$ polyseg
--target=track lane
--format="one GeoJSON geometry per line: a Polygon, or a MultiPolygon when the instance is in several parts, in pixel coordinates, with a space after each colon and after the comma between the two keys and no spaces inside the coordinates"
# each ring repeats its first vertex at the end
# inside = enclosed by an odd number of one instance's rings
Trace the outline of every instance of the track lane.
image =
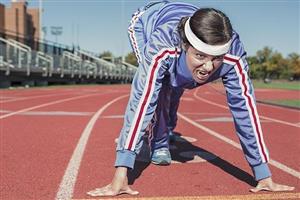
{"type": "MultiPolygon", "coordinates": [[[[284,125],[286,125],[299,128],[300,126],[298,123],[299,121],[299,114],[290,111],[289,112],[287,108],[284,113],[282,111],[278,111],[276,112],[278,115],[275,114],[274,109],[270,108],[270,107],[263,109],[260,108],[260,105],[258,105],[257,108],[260,114],[261,113],[266,113],[262,115],[262,114],[259,115],[261,120],[262,119],[268,120],[284,125]],[[276,118],[267,116],[265,115],[270,115],[270,113],[273,113],[276,118]],[[283,118],[281,119],[275,119],[277,118],[283,118]],[[287,117],[282,117],[285,116],[287,117]]],[[[230,109],[223,103],[226,101],[215,100],[215,98],[208,99],[198,96],[196,92],[194,95],[196,99],[200,100],[209,104],[214,105],[221,108],[226,109],[230,109]]]]}
{"type": "MultiPolygon", "coordinates": [[[[1,120],[1,160],[6,161],[1,163],[1,183],[6,183],[1,185],[1,199],[54,199],[60,182],[70,157],[84,128],[91,116],[82,116],[78,117],[68,116],[50,117],[15,115],[15,116],[1,120]]],[[[120,93],[108,93],[104,96],[101,94],[85,98],[85,101],[89,102],[95,109],[108,100],[121,94],[120,93]]],[[[81,100],[81,99],[70,101],[66,104],[62,102],[65,108],[69,107],[78,110],[78,103],[75,103],[76,108],[72,104],[81,100]]],[[[85,111],[86,107],[81,107],[81,111],[85,111]]],[[[55,104],[57,107],[59,104],[55,104]]]]}
{"type": "Polygon", "coordinates": [[[20,101],[30,100],[40,98],[38,99],[43,98],[45,98],[54,96],[55,97],[68,94],[73,94],[75,93],[73,90],[72,92],[67,92],[61,93],[61,94],[56,92],[52,94],[42,94],[36,95],[32,94],[28,96],[23,96],[15,98],[7,99],[9,100],[4,100],[0,101],[0,104],[15,102],[20,101]]]}
{"type": "MultiPolygon", "coordinates": [[[[299,145],[300,139],[298,136],[299,128],[288,124],[274,123],[274,120],[264,124],[265,118],[261,117],[262,121],[262,126],[264,133],[265,142],[271,153],[271,157],[275,158],[275,162],[280,160],[291,168],[297,171],[296,176],[299,177],[299,168],[300,158],[294,157],[299,151],[299,145]],[[286,138],[283,134],[289,129],[289,136],[286,138]],[[282,149],[286,149],[284,152],[282,149]],[[287,149],[288,145],[288,151],[287,149]]],[[[225,135],[232,140],[239,143],[238,138],[235,133],[235,130],[232,122],[226,122],[228,123],[220,122],[214,122],[216,123],[208,122],[201,122],[203,126],[216,130],[225,135]],[[224,131],[225,130],[233,130],[231,131],[224,131]]],[[[207,105],[202,108],[201,112],[208,112],[210,111],[215,112],[218,107],[222,112],[228,114],[230,110],[225,106],[219,103],[212,102],[203,97],[198,96],[197,93],[198,91],[196,90],[193,95],[197,99],[202,101],[202,103],[207,103],[207,105]]],[[[203,87],[202,90],[201,96],[205,96],[205,91],[210,89],[207,87],[203,87]]],[[[192,104],[190,108],[195,108],[197,103],[195,101],[193,106],[192,104]]],[[[191,119],[195,121],[195,115],[191,119]]],[[[207,117],[211,119],[211,116],[207,117]]],[[[210,99],[211,97],[207,98],[210,99]]]]}
{"type": "Polygon", "coordinates": [[[22,113],[44,107],[74,100],[78,99],[82,99],[87,97],[92,96],[102,95],[106,93],[118,93],[121,91],[115,90],[109,90],[105,92],[99,90],[99,92],[87,93],[88,94],[79,95],[73,94],[72,96],[71,94],[69,98],[57,98],[57,96],[53,97],[50,99],[35,99],[31,101],[25,101],[21,102],[18,104],[13,104],[5,105],[5,107],[2,103],[0,106],[1,110],[7,110],[12,112],[5,114],[1,113],[0,118],[0,120],[3,119],[22,113]],[[53,101],[48,101],[51,100],[53,101]]]}
{"type": "Polygon", "coordinates": [[[54,87],[36,88],[22,88],[6,90],[7,89],[2,89],[0,92],[2,98],[0,100],[4,99],[13,98],[26,98],[34,96],[38,96],[46,94],[46,95],[53,94],[57,94],[62,91],[67,92],[71,92],[74,90],[73,86],[65,86],[61,87],[54,87]]]}
{"type": "MultiPolygon", "coordinates": [[[[300,127],[296,124],[300,122],[300,111],[296,109],[284,108],[284,107],[269,105],[261,103],[257,103],[258,110],[259,114],[264,114],[259,117],[270,120],[272,120],[279,123],[286,124],[293,126],[300,127]]],[[[193,95],[204,98],[208,101],[211,101],[211,103],[215,103],[223,105],[227,108],[225,89],[220,83],[215,85],[211,86],[210,85],[196,89],[193,95]]],[[[296,99],[300,97],[300,92],[294,91],[285,91],[282,93],[278,92],[282,90],[277,90],[267,90],[270,91],[266,94],[261,95],[257,95],[257,99],[270,99],[275,98],[288,99],[293,98],[291,99],[296,99]],[[292,95],[287,95],[288,93],[292,93],[292,95]],[[268,98],[265,96],[268,95],[268,98]]],[[[264,93],[264,90],[259,93],[264,93]]]]}
{"type": "MultiPolygon", "coordinates": [[[[42,104],[34,105],[35,106],[31,105],[30,107],[22,108],[16,108],[18,109],[14,111],[6,114],[2,114],[0,117],[0,120],[3,119],[16,115],[22,113],[29,111],[35,110],[39,108],[46,107],[52,105],[66,102],[78,99],[86,98],[88,97],[100,95],[101,94],[87,94],[89,95],[84,95],[78,96],[67,98],[51,101],[50,102],[48,101],[42,104]]],[[[36,103],[34,102],[29,102],[32,103],[36,103]]],[[[23,105],[22,107],[24,107],[23,105]]],[[[5,108],[6,110],[6,107],[5,108]]]]}
{"type": "Polygon", "coordinates": [[[96,112],[91,119],[83,131],[74,151],[68,165],[59,187],[56,197],[57,200],[67,200],[72,198],[73,196],[74,188],[76,181],[81,162],[88,140],[96,122],[103,112],[110,106],[121,99],[128,96],[127,94],[122,96],[115,98],[107,103],[96,112]]]}
{"type": "Polygon", "coordinates": [[[11,200],[18,199],[54,199],[56,189],[62,176],[68,161],[68,157],[72,152],[83,128],[88,121],[87,117],[76,118],[76,124],[72,118],[42,118],[38,116],[25,116],[15,116],[12,122],[6,122],[2,129],[1,138],[1,158],[4,162],[1,161],[1,184],[1,199],[7,199],[11,200]]]}
{"type": "MultiPolygon", "coordinates": [[[[123,122],[123,118],[109,118],[101,117],[96,123],[92,132],[82,160],[82,162],[75,187],[74,192],[73,198],[82,197],[88,197],[85,192],[92,190],[92,189],[101,185],[109,183],[110,182],[114,171],[115,151],[116,145],[115,140],[119,135],[123,122]]],[[[123,115],[125,111],[125,107],[129,98],[125,98],[109,107],[104,112],[101,116],[116,116],[123,115]]]]}
{"type": "MultiPolygon", "coordinates": [[[[238,149],[242,150],[242,149],[239,143],[232,140],[227,137],[225,137],[221,134],[209,128],[206,128],[209,126],[204,126],[201,124],[179,113],[178,112],[179,117],[180,117],[191,124],[201,129],[215,137],[225,142],[226,143],[235,147],[238,149]]],[[[299,179],[300,179],[300,172],[288,166],[287,165],[272,159],[271,157],[270,160],[270,164],[299,179]]],[[[298,163],[297,160],[296,163],[298,163]]]]}
{"type": "MultiPolygon", "coordinates": [[[[298,135],[299,128],[293,127],[287,127],[283,125],[266,120],[261,120],[262,127],[264,134],[265,142],[270,151],[272,158],[275,158],[282,163],[285,163],[292,168],[300,172],[299,168],[300,158],[294,155],[299,153],[299,148],[300,138],[296,136],[298,135]],[[287,151],[283,151],[284,148],[287,151]],[[289,130],[289,133],[286,132],[289,130]]],[[[183,113],[183,115],[198,123],[215,131],[228,138],[236,143],[240,143],[235,132],[233,121],[228,109],[220,109],[219,113],[215,110],[219,107],[209,104],[203,104],[203,106],[197,106],[197,102],[196,100],[193,102],[188,102],[191,106],[184,106],[185,110],[183,113]],[[195,108],[199,108],[198,113],[195,108]]]]}
{"type": "MultiPolygon", "coordinates": [[[[240,180],[244,177],[235,177],[234,172],[242,172],[246,178],[251,171],[244,159],[241,151],[220,141],[186,122],[180,119],[176,130],[184,135],[197,138],[196,142],[185,144],[178,144],[178,149],[172,150],[172,156],[175,155],[182,164],[173,164],[168,167],[159,167],[151,165],[136,179],[133,187],[143,193],[138,197],[158,197],[173,198],[192,195],[197,197],[219,195],[218,197],[225,199],[231,195],[242,195],[249,194],[248,190],[251,186],[247,182],[240,180]],[[196,150],[204,149],[220,157],[219,163],[212,164],[207,162],[194,164],[183,163],[187,161],[178,154],[189,149],[196,150]],[[235,189],[228,186],[235,185],[235,189]]],[[[7,170],[17,170],[20,180],[16,182],[13,171],[7,174],[13,181],[6,184],[1,191],[12,190],[5,196],[17,199],[49,199],[53,199],[70,157],[77,144],[81,133],[91,117],[87,116],[74,117],[70,116],[45,117],[31,116],[24,118],[19,114],[4,120],[14,121],[18,124],[19,128],[12,125],[6,126],[7,130],[17,133],[23,132],[21,137],[14,136],[9,143],[18,143],[10,147],[6,146],[7,152],[1,157],[6,159],[15,154],[14,147],[20,146],[24,150],[16,153],[21,157],[12,157],[10,161],[11,165],[7,170]],[[22,162],[32,160],[37,166],[27,164],[22,167],[22,162]],[[30,152],[41,152],[33,153],[34,157],[26,156],[30,152]],[[47,136],[52,129],[51,139],[47,136]],[[61,127],[69,129],[57,130],[61,127]],[[30,138],[39,138],[31,141],[30,138]],[[42,139],[43,143],[39,144],[42,139]]],[[[97,121],[86,149],[75,186],[73,199],[88,199],[84,192],[107,183],[111,180],[114,170],[113,165],[115,153],[115,146],[114,139],[118,136],[123,119],[119,117],[124,114],[127,100],[123,99],[119,103],[109,107],[97,121]],[[111,116],[119,116],[114,118],[103,118],[111,116]]],[[[76,100],[66,103],[50,105],[46,107],[37,108],[36,111],[53,111],[62,110],[85,112],[94,112],[99,109],[100,101],[110,100],[112,96],[119,96],[115,93],[99,97],[95,96],[76,100]]],[[[191,113],[187,115],[197,121],[197,117],[193,113],[203,113],[203,107],[208,108],[207,113],[226,113],[230,115],[228,111],[204,104],[198,105],[194,104],[193,94],[190,90],[184,97],[180,109],[180,113],[191,113]]],[[[296,185],[296,191],[292,195],[299,194],[299,181],[276,168],[271,167],[272,172],[276,174],[276,181],[296,185]]],[[[234,130],[231,122],[222,128],[213,130],[226,135],[228,131],[221,130],[234,130]]],[[[123,92],[129,93],[129,86],[124,87],[112,86],[113,91],[116,87],[123,92]]],[[[214,128],[224,123],[205,122],[205,126],[210,126],[214,128]]],[[[291,155],[290,146],[285,148],[291,155]]],[[[212,115],[203,115],[203,117],[217,117],[212,115]]],[[[271,156],[275,155],[271,148],[271,156]]],[[[273,143],[283,142],[283,139],[273,143]]],[[[256,197],[253,193],[249,196],[256,197]]]]}
{"type": "MultiPolygon", "coordinates": [[[[178,149],[172,151],[172,156],[174,160],[182,164],[173,164],[168,167],[160,167],[149,165],[146,170],[142,171],[135,183],[133,187],[142,193],[139,197],[150,197],[157,196],[168,197],[184,195],[192,196],[193,195],[218,195],[247,194],[250,187],[249,182],[251,182],[251,171],[241,151],[230,145],[224,144],[224,142],[208,135],[204,132],[184,121],[180,120],[176,130],[186,136],[197,138],[198,142],[186,144],[179,144],[178,149]],[[180,152],[189,150],[206,150],[220,157],[217,163],[211,163],[183,164],[189,160],[180,156],[180,152]],[[234,184],[235,188],[227,187],[234,184]]],[[[122,123],[122,118],[118,117],[104,118],[98,121],[103,125],[97,124],[93,132],[85,153],[75,188],[74,195],[74,199],[80,199],[89,198],[84,194],[88,191],[96,187],[102,186],[110,182],[113,175],[114,170],[113,166],[115,154],[115,148],[114,139],[118,136],[122,123]]],[[[297,186],[299,191],[298,180],[282,171],[271,166],[273,172],[277,174],[276,179],[284,183],[288,183],[297,186]]],[[[191,105],[191,95],[185,95],[183,99],[187,99],[182,102],[183,106],[180,106],[180,112],[196,112],[202,110],[202,106],[191,105]]],[[[111,107],[102,115],[113,116],[122,116],[127,101],[122,101],[123,107],[111,107]]],[[[225,125],[224,130],[235,130],[231,122],[229,127],[225,125]]],[[[210,111],[217,108],[208,105],[202,105],[210,111]]]]}
{"type": "MultiPolygon", "coordinates": [[[[295,200],[300,198],[300,193],[274,193],[272,194],[262,194],[252,195],[254,194],[248,195],[227,195],[207,196],[181,196],[167,197],[163,196],[157,197],[141,197],[143,198],[135,197],[130,197],[125,199],[128,200],[242,200],[240,199],[247,200],[275,200],[290,199],[295,200]]],[[[107,200],[124,200],[124,198],[120,198],[117,197],[113,198],[104,198],[107,200]]],[[[88,199],[72,199],[75,200],[86,200],[88,199]]],[[[94,199],[90,199],[88,200],[93,200],[94,199]]]]}

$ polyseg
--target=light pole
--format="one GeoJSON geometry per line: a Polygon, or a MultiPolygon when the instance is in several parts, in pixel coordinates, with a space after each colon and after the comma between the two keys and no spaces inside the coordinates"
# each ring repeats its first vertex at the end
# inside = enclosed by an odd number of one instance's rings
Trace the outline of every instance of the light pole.
{"type": "Polygon", "coordinates": [[[62,35],[63,29],[61,26],[52,26],[50,27],[51,29],[51,34],[55,36],[55,40],[56,40],[55,42],[57,43],[57,38],[59,35],[62,35]]]}
{"type": "Polygon", "coordinates": [[[42,17],[43,8],[42,7],[42,0],[39,0],[39,29],[40,35],[40,39],[42,42],[44,38],[43,29],[42,31],[43,26],[42,21],[43,20],[42,17]]]}
{"type": "Polygon", "coordinates": [[[42,20],[43,22],[42,16],[43,18],[43,11],[42,4],[42,0],[39,0],[39,39],[38,43],[39,45],[39,49],[42,51],[44,51],[43,47],[44,45],[43,46],[44,41],[43,24],[42,20]]]}

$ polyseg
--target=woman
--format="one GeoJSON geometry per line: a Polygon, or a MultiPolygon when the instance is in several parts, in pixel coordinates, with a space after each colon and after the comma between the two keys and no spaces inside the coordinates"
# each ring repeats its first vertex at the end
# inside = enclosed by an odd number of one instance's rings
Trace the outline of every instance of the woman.
{"type": "MultiPolygon", "coordinates": [[[[129,188],[127,178],[127,169],[133,169],[136,156],[140,150],[143,141],[141,137],[148,133],[152,146],[152,161],[156,160],[156,152],[160,151],[160,155],[164,154],[168,157],[168,125],[173,123],[168,121],[171,117],[169,108],[177,107],[184,89],[192,89],[222,77],[227,93],[228,104],[233,116],[237,132],[243,148],[244,153],[258,183],[257,187],[250,191],[256,192],[261,190],[280,191],[294,190],[293,187],[277,184],[272,181],[268,163],[268,152],[265,146],[255,104],[252,84],[247,74],[248,66],[245,58],[246,54],[237,34],[233,29],[227,16],[220,11],[211,8],[201,9],[187,3],[171,3],[164,1],[151,3],[137,11],[133,16],[129,30],[129,35],[133,49],[139,62],[139,66],[134,78],[130,97],[126,111],[123,127],[118,140],[116,160],[115,164],[116,170],[112,183],[104,187],[88,192],[91,196],[113,196],[124,193],[134,195],[139,193],[129,188]]],[[[172,111],[174,125],[176,112],[172,111]]],[[[167,164],[171,160],[166,158],[166,163],[161,164],[167,164]]]]}

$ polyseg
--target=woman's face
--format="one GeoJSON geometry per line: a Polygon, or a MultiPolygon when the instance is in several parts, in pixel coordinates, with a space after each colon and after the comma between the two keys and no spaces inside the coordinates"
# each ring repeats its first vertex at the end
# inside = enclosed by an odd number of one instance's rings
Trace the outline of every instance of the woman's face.
{"type": "Polygon", "coordinates": [[[198,83],[204,83],[222,64],[223,63],[224,55],[216,56],[209,55],[197,50],[193,47],[189,45],[186,49],[186,61],[188,69],[191,71],[194,80],[198,83]]]}

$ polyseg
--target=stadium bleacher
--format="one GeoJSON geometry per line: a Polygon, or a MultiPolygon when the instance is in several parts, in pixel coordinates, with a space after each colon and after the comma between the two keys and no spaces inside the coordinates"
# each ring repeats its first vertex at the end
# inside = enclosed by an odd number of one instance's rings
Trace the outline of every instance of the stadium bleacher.
{"type": "Polygon", "coordinates": [[[130,83],[136,70],[136,67],[123,61],[114,62],[110,62],[100,58],[90,52],[82,50],[78,48],[68,48],[45,43],[39,41],[35,43],[34,48],[17,40],[8,38],[0,37],[0,88],[6,88],[14,85],[29,86],[37,86],[53,84],[84,83],[130,83]]]}

